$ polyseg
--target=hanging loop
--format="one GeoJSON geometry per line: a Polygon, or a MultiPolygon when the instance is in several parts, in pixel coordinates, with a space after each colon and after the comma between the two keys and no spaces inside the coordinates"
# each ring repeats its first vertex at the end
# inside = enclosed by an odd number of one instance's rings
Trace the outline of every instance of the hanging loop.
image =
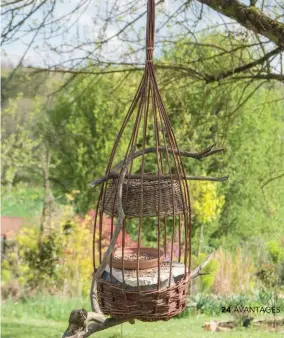
{"type": "Polygon", "coordinates": [[[146,62],[153,62],[154,39],[155,25],[155,0],[148,0],[147,9],[147,17],[146,36],[146,62]]]}

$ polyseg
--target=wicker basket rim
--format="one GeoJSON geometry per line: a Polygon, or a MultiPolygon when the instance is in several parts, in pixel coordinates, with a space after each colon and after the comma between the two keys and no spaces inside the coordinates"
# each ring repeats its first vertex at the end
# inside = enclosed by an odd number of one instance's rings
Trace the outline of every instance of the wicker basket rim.
{"type": "Polygon", "coordinates": [[[153,290],[143,290],[145,291],[137,290],[128,290],[118,285],[116,285],[104,279],[103,278],[99,279],[99,284],[105,284],[110,286],[113,290],[122,291],[134,295],[138,293],[141,294],[145,295],[145,296],[149,294],[157,294],[167,292],[171,290],[175,289],[184,283],[186,283],[190,281],[189,273],[188,273],[184,275],[183,276],[177,283],[170,286],[165,286],[161,288],[158,291],[157,289],[153,290]]]}
{"type": "MultiPolygon", "coordinates": [[[[133,187],[133,188],[141,186],[143,181],[143,186],[153,186],[162,185],[167,186],[172,185],[170,184],[177,185],[179,180],[167,178],[169,179],[164,179],[162,176],[159,182],[159,180],[140,179],[134,178],[126,178],[123,183],[124,187],[126,185],[133,187]]],[[[117,185],[118,179],[116,178],[114,179],[112,179],[112,181],[109,185],[109,186],[113,185],[117,185]]]]}

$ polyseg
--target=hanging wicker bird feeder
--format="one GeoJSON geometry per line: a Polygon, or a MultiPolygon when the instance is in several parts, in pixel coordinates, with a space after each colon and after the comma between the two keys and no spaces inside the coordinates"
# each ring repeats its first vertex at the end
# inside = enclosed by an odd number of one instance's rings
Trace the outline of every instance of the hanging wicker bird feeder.
{"type": "Polygon", "coordinates": [[[185,179],[185,171],[174,134],[158,88],[153,61],[155,4],[154,0],[148,0],[147,13],[146,52],[146,62],[143,76],[133,101],[122,125],[111,154],[102,186],[97,207],[94,235],[94,266],[95,272],[97,267],[96,256],[101,264],[104,251],[102,244],[103,222],[104,215],[108,215],[111,220],[111,240],[115,228],[118,214],[118,183],[122,173],[121,167],[128,167],[122,186],[122,207],[125,217],[123,223],[121,247],[112,253],[110,261],[97,285],[97,293],[100,306],[103,312],[114,317],[127,318],[131,314],[135,318],[146,321],[166,320],[185,310],[188,290],[191,252],[191,219],[188,183],[185,179]],[[155,219],[156,243],[154,248],[145,248],[143,244],[143,225],[149,222],[149,218],[155,219]],[[137,231],[136,246],[131,255],[125,244],[126,230],[129,218],[136,220],[137,231]],[[120,167],[113,167],[114,159],[127,126],[131,128],[129,143],[120,167]],[[135,259],[130,262],[126,260],[134,253],[135,259]],[[151,173],[147,172],[148,163],[151,163],[151,173]],[[144,263],[145,257],[150,257],[149,262],[144,263]],[[140,167],[139,171],[133,172],[136,167],[140,167]],[[142,149],[138,149],[138,144],[142,145],[142,149]],[[148,159],[150,151],[152,155],[148,159]]]}
{"type": "MultiPolygon", "coordinates": [[[[112,150],[104,177],[94,181],[92,185],[102,184],[96,210],[96,217],[94,225],[93,250],[94,272],[100,271],[97,283],[97,294],[102,313],[121,318],[135,318],[145,321],[167,320],[183,311],[186,306],[190,279],[191,247],[191,214],[189,188],[181,154],[158,88],[153,59],[155,20],[155,0],[148,0],[147,11],[146,50],[146,60],[143,77],[124,120],[112,150]],[[131,239],[136,242],[135,248],[128,248],[126,244],[127,228],[131,224],[136,230],[136,236],[131,239]],[[129,139],[127,150],[119,164],[113,165],[118,155],[123,137],[129,139]],[[155,233],[155,243],[150,248],[145,247],[145,234],[150,225],[155,233]],[[102,243],[106,241],[112,242],[122,232],[122,243],[116,246],[113,251],[106,250],[102,243]],[[109,239],[105,237],[103,220],[107,215],[110,219],[111,229],[109,239]],[[111,252],[110,259],[104,262],[105,256],[111,252]],[[147,266],[143,260],[152,261],[147,266]]],[[[212,147],[205,150],[201,155],[206,157],[211,151],[212,147]]]]}

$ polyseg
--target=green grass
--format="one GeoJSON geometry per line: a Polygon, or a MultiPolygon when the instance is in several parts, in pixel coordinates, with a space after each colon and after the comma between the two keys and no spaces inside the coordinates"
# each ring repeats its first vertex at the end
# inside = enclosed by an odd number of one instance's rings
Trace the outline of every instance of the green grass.
{"type": "Polygon", "coordinates": [[[70,313],[70,309],[85,308],[90,312],[90,302],[87,298],[82,300],[81,298],[68,298],[57,296],[36,295],[36,297],[32,297],[16,302],[11,299],[6,300],[2,302],[2,313],[3,317],[7,317],[17,318],[29,321],[31,318],[40,320],[45,319],[53,321],[66,321],[68,318],[70,313]]]}
{"type": "MultiPolygon", "coordinates": [[[[11,300],[3,301],[2,306],[2,338],[36,338],[40,337],[51,338],[60,338],[67,327],[68,319],[71,310],[83,307],[89,310],[89,304],[88,300],[72,299],[67,299],[56,296],[40,296],[24,301],[16,302],[11,300]]],[[[215,316],[199,315],[178,319],[173,319],[166,322],[146,323],[136,321],[135,326],[128,323],[123,324],[123,337],[144,338],[167,338],[186,337],[190,338],[213,337],[221,337],[225,338],[230,337],[236,338],[261,337],[279,337],[279,333],[257,331],[252,329],[238,328],[230,332],[207,332],[202,327],[203,324],[212,320],[227,320],[232,319],[228,316],[215,316]]],[[[121,327],[118,326],[101,332],[95,335],[96,337],[109,338],[120,338],[121,327]]]]}
{"type": "Polygon", "coordinates": [[[31,188],[25,185],[21,185],[19,184],[16,188],[9,192],[3,191],[2,195],[2,199],[1,214],[3,216],[31,217],[39,216],[41,212],[42,207],[43,195],[43,189],[35,187],[36,188],[31,188]]]}
{"type": "Polygon", "coordinates": [[[59,322],[48,320],[38,320],[32,319],[26,320],[22,319],[18,320],[15,318],[10,319],[10,318],[3,317],[1,321],[1,338],[36,338],[40,337],[51,338],[57,338],[62,337],[62,334],[66,328],[63,322],[59,322]]]}
{"type": "MultiPolygon", "coordinates": [[[[274,333],[262,332],[244,328],[236,329],[230,332],[216,332],[216,333],[204,331],[202,325],[207,321],[214,319],[218,320],[222,319],[226,319],[226,317],[217,317],[215,318],[203,316],[191,317],[177,320],[173,319],[167,322],[145,323],[136,321],[135,325],[133,325],[126,323],[122,326],[123,337],[144,338],[168,338],[183,337],[194,338],[221,337],[225,338],[230,337],[234,338],[241,337],[245,338],[268,337],[279,337],[279,334],[274,333]]],[[[44,320],[32,319],[34,318],[16,320],[15,318],[9,319],[5,316],[2,320],[2,338],[36,338],[40,337],[51,338],[60,338],[67,327],[67,318],[65,322],[60,321],[44,320]]],[[[117,326],[101,332],[95,335],[104,338],[120,338],[121,327],[117,326]]]]}

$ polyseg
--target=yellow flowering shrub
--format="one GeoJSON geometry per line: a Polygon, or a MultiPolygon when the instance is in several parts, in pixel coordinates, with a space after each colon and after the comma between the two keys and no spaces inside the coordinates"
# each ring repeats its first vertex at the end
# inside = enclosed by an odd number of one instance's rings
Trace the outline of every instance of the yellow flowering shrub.
{"type": "Polygon", "coordinates": [[[191,184],[191,189],[193,205],[193,212],[196,219],[199,223],[209,223],[215,220],[217,216],[221,211],[224,204],[224,196],[219,196],[217,192],[217,183],[208,181],[200,181],[196,182],[194,180],[191,184]]]}

